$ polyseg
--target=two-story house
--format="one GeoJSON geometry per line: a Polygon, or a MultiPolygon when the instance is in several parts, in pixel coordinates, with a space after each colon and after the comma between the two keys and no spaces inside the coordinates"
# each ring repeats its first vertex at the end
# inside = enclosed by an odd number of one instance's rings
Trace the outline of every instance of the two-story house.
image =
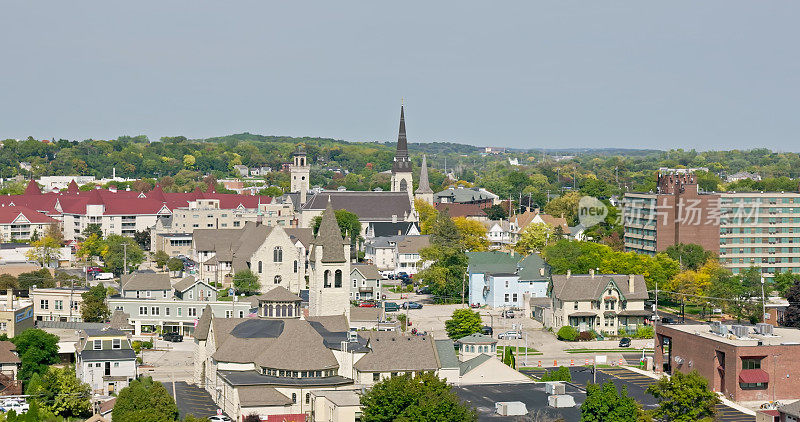
{"type": "Polygon", "coordinates": [[[508,253],[497,251],[467,253],[468,260],[469,298],[471,304],[481,305],[487,305],[493,308],[511,307],[516,308],[524,308],[525,298],[546,297],[548,287],[550,280],[550,268],[538,254],[533,254],[523,257],[512,252],[508,253]]]}
{"type": "Polygon", "coordinates": [[[122,288],[120,295],[125,298],[167,299],[172,297],[172,289],[169,274],[165,273],[136,272],[122,276],[122,288]]]}
{"type": "Polygon", "coordinates": [[[216,301],[217,299],[217,289],[210,285],[211,284],[200,279],[197,279],[193,276],[187,276],[173,285],[174,295],[176,299],[183,300],[216,301]]]}
{"type": "Polygon", "coordinates": [[[569,272],[563,275],[553,275],[550,291],[552,319],[550,328],[556,329],[568,325],[575,327],[580,331],[587,331],[593,329],[598,332],[616,333],[620,328],[633,329],[645,323],[650,312],[645,309],[645,301],[649,298],[645,281],[643,275],[597,274],[593,270],[588,274],[574,275],[569,272]]]}
{"type": "Polygon", "coordinates": [[[29,294],[34,306],[34,314],[36,321],[82,322],[80,307],[83,302],[82,293],[88,292],[88,288],[70,288],[57,287],[53,288],[33,288],[29,289],[29,294]]]}
{"type": "Polygon", "coordinates": [[[430,235],[421,235],[419,236],[406,236],[397,242],[395,252],[396,272],[405,272],[410,275],[412,275],[429,266],[432,262],[420,262],[420,251],[430,245],[430,235]]]}
{"type": "Polygon", "coordinates": [[[377,300],[381,298],[381,283],[382,277],[375,265],[359,263],[351,265],[351,281],[350,296],[351,300],[377,300]]]}
{"type": "Polygon", "coordinates": [[[79,379],[89,384],[93,392],[97,394],[112,394],[126,387],[137,375],[138,367],[135,354],[127,334],[119,330],[107,328],[81,331],[79,340],[76,346],[76,374],[79,379]]]}

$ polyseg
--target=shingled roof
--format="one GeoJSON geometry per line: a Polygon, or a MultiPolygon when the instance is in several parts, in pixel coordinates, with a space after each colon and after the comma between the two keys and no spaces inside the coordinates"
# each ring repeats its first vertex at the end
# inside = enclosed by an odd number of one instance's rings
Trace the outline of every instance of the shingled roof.
{"type": "MultiPolygon", "coordinates": [[[[329,202],[327,207],[323,213],[317,236],[315,240],[314,245],[318,247],[322,247],[322,254],[321,261],[324,263],[333,263],[346,262],[344,247],[347,244],[342,237],[331,203],[329,202]]],[[[318,248],[314,248],[314,255],[318,248]]],[[[313,256],[312,259],[317,259],[313,256]]]]}
{"type": "Polygon", "coordinates": [[[213,312],[210,305],[206,305],[201,315],[195,328],[195,338],[198,340],[207,340],[211,322],[213,312]]]}
{"type": "Polygon", "coordinates": [[[130,291],[143,290],[170,290],[172,287],[170,281],[169,274],[165,273],[152,273],[136,272],[127,276],[123,276],[123,281],[122,290],[130,291]]]}
{"type": "Polygon", "coordinates": [[[408,215],[413,214],[413,206],[407,192],[367,191],[324,191],[313,196],[303,207],[303,211],[314,210],[324,210],[327,206],[329,199],[334,210],[344,209],[357,215],[361,222],[382,221],[403,220],[408,215]]]}
{"type": "Polygon", "coordinates": [[[427,165],[426,155],[423,155],[422,163],[420,171],[420,175],[419,179],[418,188],[414,193],[421,194],[432,194],[433,192],[429,184],[428,172],[427,165]]]}
{"type": "Polygon", "coordinates": [[[283,286],[276,286],[265,293],[254,297],[259,301],[278,302],[300,302],[302,299],[297,295],[291,292],[283,286]]]}
{"type": "Polygon", "coordinates": [[[634,279],[634,292],[629,292],[629,275],[611,274],[601,274],[593,276],[589,274],[582,274],[580,275],[552,275],[552,297],[565,301],[583,301],[596,300],[601,297],[603,293],[612,282],[616,285],[623,297],[627,300],[645,300],[649,297],[645,280],[642,275],[633,275],[634,279]]]}
{"type": "Polygon", "coordinates": [[[363,334],[368,338],[370,350],[367,354],[355,363],[354,367],[358,370],[364,372],[413,371],[433,371],[439,368],[438,361],[436,355],[434,339],[429,336],[407,336],[394,332],[388,332],[368,331],[363,334]]]}

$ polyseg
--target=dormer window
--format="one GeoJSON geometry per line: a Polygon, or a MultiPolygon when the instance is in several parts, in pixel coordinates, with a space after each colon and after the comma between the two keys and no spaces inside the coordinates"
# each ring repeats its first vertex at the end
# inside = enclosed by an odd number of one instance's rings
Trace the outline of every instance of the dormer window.
{"type": "Polygon", "coordinates": [[[102,340],[98,339],[97,339],[93,341],[93,350],[101,350],[102,348],[102,340]]]}
{"type": "Polygon", "coordinates": [[[112,349],[121,349],[121,339],[117,339],[112,339],[112,349]]]}

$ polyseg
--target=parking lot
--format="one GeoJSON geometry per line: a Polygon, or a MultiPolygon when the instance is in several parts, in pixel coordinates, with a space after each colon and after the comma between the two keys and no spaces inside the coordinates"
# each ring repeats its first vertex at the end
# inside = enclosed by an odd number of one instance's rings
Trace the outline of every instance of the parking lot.
{"type": "MultiPolygon", "coordinates": [[[[183,418],[187,415],[191,414],[197,417],[209,417],[217,414],[217,407],[214,403],[209,393],[199,387],[194,385],[190,385],[185,382],[175,382],[176,392],[176,402],[180,412],[180,417],[183,418]]],[[[164,386],[171,395],[173,394],[173,383],[169,382],[163,382],[164,386]]]]}
{"type": "Polygon", "coordinates": [[[183,342],[177,342],[175,343],[157,339],[153,340],[153,337],[147,337],[147,339],[154,341],[154,346],[157,350],[147,350],[143,352],[143,362],[142,375],[150,376],[155,380],[164,382],[183,381],[190,381],[194,373],[194,349],[195,345],[192,339],[186,337],[183,342]]]}
{"type": "MultiPolygon", "coordinates": [[[[657,381],[652,378],[621,367],[597,368],[596,383],[602,383],[608,380],[612,381],[618,389],[623,386],[627,387],[628,395],[632,397],[646,409],[655,409],[658,403],[655,398],[646,392],[647,387],[657,381]]],[[[753,422],[756,417],[741,412],[723,404],[718,404],[716,420],[727,422],[753,422]]],[[[585,387],[592,379],[591,367],[570,367],[573,384],[585,387]]],[[[540,376],[545,369],[538,369],[525,370],[521,372],[535,376],[540,376]]]]}
{"type": "Polygon", "coordinates": [[[527,383],[523,384],[502,384],[455,386],[452,390],[462,399],[476,407],[480,421],[505,421],[540,420],[545,414],[553,419],[562,418],[566,421],[578,421],[580,417],[580,405],[585,399],[585,393],[567,384],[566,393],[574,397],[576,403],[576,407],[555,409],[548,407],[544,383],[527,383]],[[519,401],[524,403],[530,415],[537,412],[538,419],[525,419],[518,416],[500,416],[495,411],[495,403],[502,401],[519,401]]]}

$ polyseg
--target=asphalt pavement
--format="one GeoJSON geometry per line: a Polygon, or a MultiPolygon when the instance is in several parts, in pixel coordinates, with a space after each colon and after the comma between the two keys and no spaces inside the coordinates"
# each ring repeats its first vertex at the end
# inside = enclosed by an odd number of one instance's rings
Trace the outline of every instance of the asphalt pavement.
{"type": "Polygon", "coordinates": [[[454,386],[453,391],[461,398],[476,408],[480,421],[520,421],[520,416],[500,416],[495,411],[495,402],[519,401],[525,403],[528,412],[540,412],[539,418],[533,420],[543,420],[541,412],[553,419],[562,418],[566,421],[578,421],[580,417],[580,406],[586,395],[580,390],[572,386],[566,386],[566,393],[574,397],[577,406],[568,408],[549,408],[544,383],[523,383],[521,384],[499,384],[454,386]]]}
{"type": "MultiPolygon", "coordinates": [[[[213,401],[209,393],[203,389],[197,386],[188,384],[185,382],[174,382],[177,388],[176,395],[176,403],[179,409],[181,419],[190,414],[200,418],[216,415],[218,408],[213,401]]],[[[173,395],[173,383],[169,382],[162,382],[169,393],[173,395]]]]}

